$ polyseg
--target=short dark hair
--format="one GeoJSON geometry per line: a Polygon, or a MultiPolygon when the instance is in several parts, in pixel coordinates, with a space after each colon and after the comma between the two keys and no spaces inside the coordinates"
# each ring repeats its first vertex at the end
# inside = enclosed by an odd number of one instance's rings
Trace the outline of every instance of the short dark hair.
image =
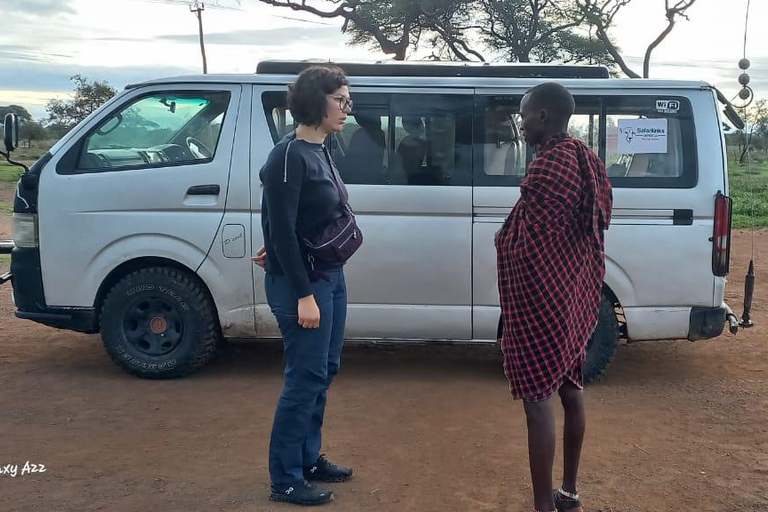
{"type": "Polygon", "coordinates": [[[302,71],[294,83],[289,86],[287,101],[291,114],[296,122],[312,126],[318,126],[326,116],[327,108],[327,102],[326,95],[334,92],[343,86],[348,85],[348,81],[342,69],[333,65],[313,65],[302,71]]]}
{"type": "Polygon", "coordinates": [[[566,119],[572,116],[575,110],[575,101],[571,93],[565,87],[558,83],[554,82],[547,82],[538,85],[532,88],[526,93],[530,95],[529,99],[536,108],[548,110],[552,115],[561,119],[566,119]]]}

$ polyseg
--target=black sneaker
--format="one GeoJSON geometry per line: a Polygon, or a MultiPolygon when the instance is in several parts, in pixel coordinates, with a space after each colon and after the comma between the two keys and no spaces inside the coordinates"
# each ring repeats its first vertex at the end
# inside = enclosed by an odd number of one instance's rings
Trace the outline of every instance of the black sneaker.
{"type": "Polygon", "coordinates": [[[354,471],[350,468],[336,465],[327,460],[322,454],[313,465],[304,469],[304,476],[307,480],[324,482],[329,483],[335,483],[347,481],[351,478],[354,471]]]}
{"type": "Polygon", "coordinates": [[[328,503],[334,499],[334,495],[331,490],[320,488],[306,481],[295,485],[281,491],[278,491],[273,488],[270,496],[270,500],[278,502],[284,502],[304,506],[309,506],[320,505],[328,503]]]}

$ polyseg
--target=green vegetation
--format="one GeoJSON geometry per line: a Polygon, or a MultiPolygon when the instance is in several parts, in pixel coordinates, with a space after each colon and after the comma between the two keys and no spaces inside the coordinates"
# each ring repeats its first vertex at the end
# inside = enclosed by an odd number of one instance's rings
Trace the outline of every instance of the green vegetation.
{"type": "Polygon", "coordinates": [[[730,194],[733,199],[733,228],[750,228],[754,222],[754,227],[768,227],[768,161],[754,161],[751,165],[751,173],[746,164],[742,165],[732,162],[729,165],[730,194]]]}
{"type": "Polygon", "coordinates": [[[4,161],[0,161],[0,182],[16,182],[18,178],[23,171],[23,169],[19,167],[14,166],[4,161]]]}

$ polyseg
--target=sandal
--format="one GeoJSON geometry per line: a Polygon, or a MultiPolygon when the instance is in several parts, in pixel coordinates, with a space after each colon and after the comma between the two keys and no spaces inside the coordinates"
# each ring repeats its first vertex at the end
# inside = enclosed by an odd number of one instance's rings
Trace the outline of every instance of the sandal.
{"type": "Polygon", "coordinates": [[[578,493],[574,494],[568,493],[561,489],[553,490],[553,498],[557,512],[583,512],[583,508],[581,502],[580,502],[578,493]]]}

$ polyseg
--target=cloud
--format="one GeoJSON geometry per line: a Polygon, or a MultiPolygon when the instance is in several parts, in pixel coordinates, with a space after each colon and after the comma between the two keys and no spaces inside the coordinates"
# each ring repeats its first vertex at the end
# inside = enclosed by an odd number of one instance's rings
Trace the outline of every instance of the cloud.
{"type": "MultiPolygon", "coordinates": [[[[738,68],[736,59],[712,59],[680,60],[665,58],[651,60],[650,74],[651,78],[666,79],[701,80],[709,83],[720,89],[730,100],[741,88],[737,80],[742,71],[738,68]]],[[[768,57],[759,57],[751,59],[751,66],[748,72],[751,78],[750,85],[758,98],[768,97],[768,57]]],[[[637,71],[642,70],[642,57],[627,57],[627,61],[631,68],[637,71]]]]}
{"type": "Polygon", "coordinates": [[[76,14],[75,8],[71,5],[71,0],[4,0],[3,12],[38,17],[64,14],[76,14]]]}
{"type": "Polygon", "coordinates": [[[45,52],[33,47],[22,45],[5,45],[0,48],[0,62],[7,60],[42,62],[51,62],[56,60],[72,58],[69,56],[57,53],[45,52]]]}
{"type": "Polygon", "coordinates": [[[5,61],[0,63],[4,76],[0,86],[0,90],[14,90],[56,92],[63,93],[71,92],[73,88],[70,78],[78,73],[91,80],[107,81],[112,86],[120,90],[128,84],[159,77],[195,73],[199,70],[179,67],[141,66],[109,67],[93,66],[79,66],[72,64],[61,64],[5,61]]]}
{"type": "MultiPolygon", "coordinates": [[[[204,35],[206,44],[227,45],[280,46],[309,41],[318,46],[328,43],[337,43],[340,36],[340,31],[338,27],[329,26],[323,27],[309,26],[307,27],[288,27],[258,30],[239,30],[223,33],[212,33],[204,35]]],[[[199,37],[196,33],[187,35],[171,35],[161,36],[155,39],[162,41],[186,44],[198,43],[199,37]]]]}

